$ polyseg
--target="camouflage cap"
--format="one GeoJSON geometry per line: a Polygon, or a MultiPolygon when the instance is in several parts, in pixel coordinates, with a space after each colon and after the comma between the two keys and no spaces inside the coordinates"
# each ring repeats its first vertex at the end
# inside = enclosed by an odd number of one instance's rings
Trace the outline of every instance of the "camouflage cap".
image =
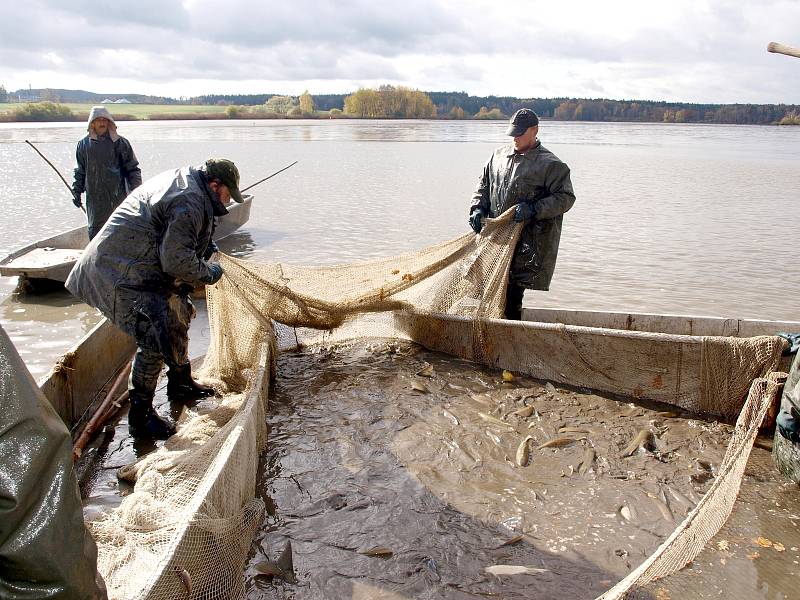
{"type": "Polygon", "coordinates": [[[239,203],[243,202],[243,198],[239,188],[240,177],[238,169],[232,161],[220,158],[212,158],[205,161],[206,172],[211,179],[217,179],[229,189],[232,199],[239,203]]]}

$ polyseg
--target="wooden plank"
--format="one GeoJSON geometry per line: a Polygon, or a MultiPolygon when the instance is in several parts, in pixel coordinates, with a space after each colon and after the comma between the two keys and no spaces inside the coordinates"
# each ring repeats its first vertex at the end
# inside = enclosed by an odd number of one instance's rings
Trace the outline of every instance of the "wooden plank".
{"type": "Polygon", "coordinates": [[[131,357],[135,349],[135,344],[132,338],[120,330],[106,319],[103,320],[57,361],[54,367],[39,383],[40,388],[56,411],[70,429],[74,428],[88,408],[97,401],[102,391],[131,357]]]}
{"type": "Polygon", "coordinates": [[[800,332],[800,321],[781,321],[738,319],[716,317],[617,312],[538,308],[523,308],[523,320],[530,321],[618,329],[629,331],[644,331],[682,335],[701,335],[747,337],[762,335],[774,335],[780,331],[800,332]]]}
{"type": "Polygon", "coordinates": [[[526,374],[539,379],[635,398],[643,398],[665,402],[686,408],[698,406],[700,398],[702,337],[639,332],[558,324],[487,319],[477,325],[469,318],[440,315],[415,315],[410,318],[401,314],[396,317],[397,327],[412,340],[428,348],[486,364],[498,368],[526,374]]]}

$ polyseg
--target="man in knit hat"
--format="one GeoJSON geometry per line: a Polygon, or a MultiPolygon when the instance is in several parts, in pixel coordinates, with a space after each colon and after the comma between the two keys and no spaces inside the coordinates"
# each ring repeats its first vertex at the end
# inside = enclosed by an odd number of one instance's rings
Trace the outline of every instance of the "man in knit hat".
{"type": "Polygon", "coordinates": [[[104,106],[94,106],[91,111],[87,124],[88,135],[78,142],[76,152],[77,166],[74,170],[73,195],[73,203],[78,207],[82,206],[81,194],[85,193],[88,222],[88,232],[90,240],[97,234],[113,211],[127,195],[143,182],[138,161],[128,140],[118,135],[116,125],[112,116],[104,106]]]}

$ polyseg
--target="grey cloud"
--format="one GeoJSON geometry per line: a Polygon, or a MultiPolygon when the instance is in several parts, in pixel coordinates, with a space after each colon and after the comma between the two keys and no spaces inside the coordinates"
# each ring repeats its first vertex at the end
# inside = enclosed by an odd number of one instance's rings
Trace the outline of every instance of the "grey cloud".
{"type": "MultiPolygon", "coordinates": [[[[407,0],[400,11],[395,5],[363,0],[339,3],[329,2],[298,2],[294,3],[272,2],[252,5],[243,0],[231,0],[217,20],[214,27],[208,28],[207,35],[214,41],[254,47],[269,47],[288,41],[318,44],[335,44],[340,46],[340,50],[357,49],[387,56],[393,56],[435,43],[443,34],[460,32],[460,21],[435,4],[421,0],[407,0]]],[[[215,10],[216,0],[200,0],[192,9],[193,28],[198,32],[203,26],[203,19],[215,10]]]]}
{"type": "Polygon", "coordinates": [[[190,22],[189,15],[180,0],[87,0],[38,0],[27,5],[28,9],[36,7],[46,16],[67,16],[83,21],[90,27],[109,28],[116,29],[134,24],[156,28],[176,30],[185,30],[190,22]]]}

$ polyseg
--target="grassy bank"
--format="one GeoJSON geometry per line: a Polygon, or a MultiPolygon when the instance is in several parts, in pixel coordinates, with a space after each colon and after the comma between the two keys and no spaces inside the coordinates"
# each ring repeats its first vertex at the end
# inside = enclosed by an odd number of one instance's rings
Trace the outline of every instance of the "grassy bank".
{"type": "MultiPolygon", "coordinates": [[[[287,115],[269,111],[264,105],[248,106],[220,105],[196,105],[110,104],[105,105],[117,121],[136,120],[200,120],[223,119],[304,119],[358,118],[344,114],[339,109],[316,111],[312,114],[304,113],[295,108],[287,115]]],[[[86,121],[93,105],[69,103],[55,104],[49,103],[21,104],[0,103],[0,122],[45,122],[86,121]]],[[[481,118],[496,118],[491,115],[481,118]]]]}
{"type": "MultiPolygon", "coordinates": [[[[143,120],[165,118],[226,118],[226,112],[227,106],[211,105],[162,105],[140,104],[107,104],[106,107],[117,120],[143,120]]],[[[56,106],[68,108],[74,117],[70,120],[82,121],[87,119],[93,104],[62,103],[56,106]]],[[[25,105],[18,104],[0,103],[0,121],[14,121],[14,115],[16,110],[25,105]]]]}

